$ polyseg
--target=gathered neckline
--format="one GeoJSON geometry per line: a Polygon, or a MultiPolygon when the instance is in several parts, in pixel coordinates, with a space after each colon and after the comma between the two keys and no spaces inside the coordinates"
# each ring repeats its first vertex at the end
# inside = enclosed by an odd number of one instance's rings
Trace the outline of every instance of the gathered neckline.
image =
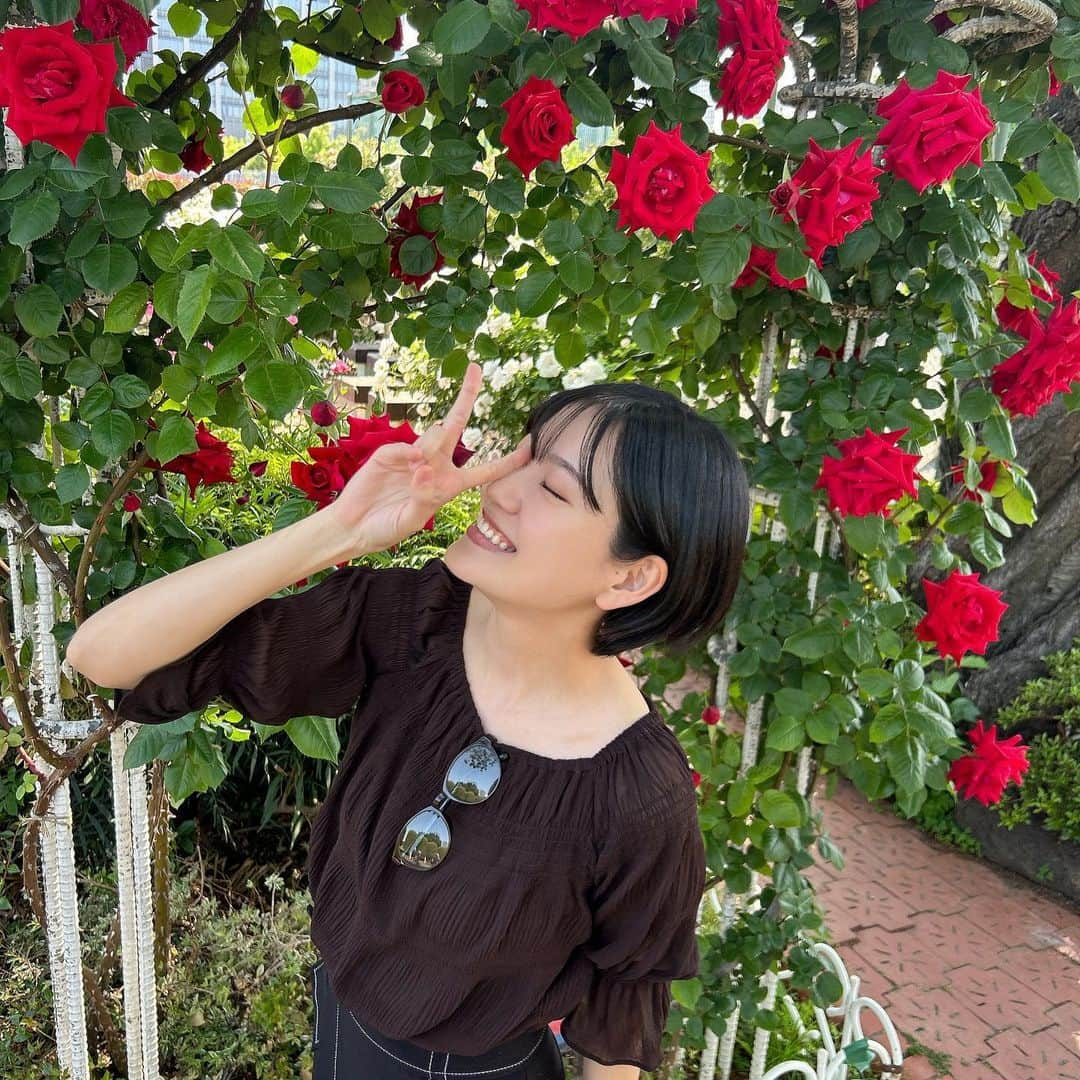
{"type": "Polygon", "coordinates": [[[622,750],[635,739],[646,733],[655,722],[662,720],[658,711],[639,686],[639,692],[648,711],[624,729],[592,756],[575,758],[556,758],[545,756],[511,744],[504,743],[484,730],[482,719],[479,715],[466,669],[463,644],[470,599],[474,586],[453,573],[442,559],[437,559],[458,594],[460,602],[454,610],[455,622],[453,626],[451,656],[453,669],[459,680],[472,725],[478,735],[486,735],[495,747],[514,757],[530,761],[539,767],[579,771],[595,768],[622,750]]]}

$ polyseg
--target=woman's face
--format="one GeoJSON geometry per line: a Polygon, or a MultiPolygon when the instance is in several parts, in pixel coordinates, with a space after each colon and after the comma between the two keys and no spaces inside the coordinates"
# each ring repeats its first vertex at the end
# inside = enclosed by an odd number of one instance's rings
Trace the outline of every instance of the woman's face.
{"type": "Polygon", "coordinates": [[[619,605],[617,595],[598,602],[601,594],[624,581],[632,568],[609,559],[609,545],[617,525],[615,498],[611,483],[609,443],[611,428],[598,449],[593,464],[593,486],[602,511],[598,513],[587,503],[575,474],[580,465],[581,445],[593,410],[584,410],[549,445],[545,454],[482,488],[482,508],[515,549],[509,553],[479,545],[475,524],[451,545],[444,559],[453,573],[480,588],[487,596],[523,607],[562,613],[577,611],[595,621],[604,611],[619,605]]]}

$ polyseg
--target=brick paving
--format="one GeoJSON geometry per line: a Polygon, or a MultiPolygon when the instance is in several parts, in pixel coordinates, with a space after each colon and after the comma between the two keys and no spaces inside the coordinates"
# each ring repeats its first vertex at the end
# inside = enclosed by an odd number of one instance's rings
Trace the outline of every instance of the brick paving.
{"type": "MultiPolygon", "coordinates": [[[[826,916],[832,942],[852,974],[860,977],[863,992],[883,1005],[900,1033],[906,1055],[913,1043],[950,1056],[949,1072],[935,1074],[955,1080],[1080,1080],[1080,915],[1064,901],[1017,876],[940,844],[884,807],[870,805],[849,782],[841,781],[833,798],[815,800],[824,813],[826,830],[845,855],[845,869],[817,865],[809,871],[826,916]]],[[[912,1059],[904,1076],[934,1076],[924,1060],[912,1059]]],[[[871,1013],[863,1013],[865,1033],[871,1037],[881,1027],[871,1013]]]]}

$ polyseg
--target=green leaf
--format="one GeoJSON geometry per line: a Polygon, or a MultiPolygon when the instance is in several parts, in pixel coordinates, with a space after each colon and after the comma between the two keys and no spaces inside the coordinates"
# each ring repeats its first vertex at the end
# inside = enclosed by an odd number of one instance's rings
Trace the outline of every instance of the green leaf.
{"type": "Polygon", "coordinates": [[[363,176],[334,170],[328,170],[315,178],[314,187],[317,196],[327,208],[350,214],[360,213],[370,208],[379,199],[380,189],[369,179],[363,176]]]}
{"type": "Polygon", "coordinates": [[[573,78],[566,90],[566,102],[574,117],[580,122],[589,126],[602,127],[609,126],[614,123],[613,107],[609,98],[599,86],[584,75],[573,78]]]}
{"type": "Polygon", "coordinates": [[[1040,153],[1038,159],[1038,173],[1050,191],[1057,196],[1074,203],[1080,200],[1080,166],[1076,152],[1071,143],[1067,146],[1055,143],[1040,153]]]}
{"type": "Polygon", "coordinates": [[[724,286],[732,284],[749,260],[751,243],[746,233],[730,232],[704,236],[698,246],[697,262],[702,284],[724,286]]]}
{"type": "Polygon", "coordinates": [[[0,355],[0,384],[5,394],[22,401],[31,401],[42,389],[42,380],[39,367],[31,358],[20,352],[10,354],[5,350],[4,355],[0,355]]]}
{"type": "Polygon", "coordinates": [[[51,25],[58,25],[68,21],[73,21],[78,14],[80,7],[80,0],[32,0],[32,6],[34,11],[44,23],[51,25]]]}
{"type": "Polygon", "coordinates": [[[49,337],[57,333],[64,311],[60,300],[55,291],[47,284],[33,284],[28,287],[15,298],[15,313],[20,323],[29,335],[35,337],[49,337]]]}
{"type": "Polygon", "coordinates": [[[105,312],[104,329],[106,333],[127,334],[139,323],[145,313],[149,297],[149,287],[143,282],[133,282],[118,290],[105,312]]]}
{"type": "Polygon", "coordinates": [[[93,421],[91,428],[91,443],[111,461],[119,458],[135,441],[135,426],[131,418],[126,412],[118,410],[110,410],[93,421]]]}
{"type": "Polygon", "coordinates": [[[862,516],[845,516],[843,523],[843,535],[849,546],[860,554],[869,555],[885,545],[885,532],[884,519],[879,515],[871,514],[862,516]]]}
{"type": "Polygon", "coordinates": [[[393,35],[396,23],[396,13],[391,7],[387,0],[366,0],[359,9],[364,25],[368,32],[379,41],[385,42],[393,35]]]}
{"type": "Polygon", "coordinates": [[[449,196],[444,202],[442,217],[442,230],[445,235],[461,242],[469,242],[479,236],[484,226],[484,209],[481,203],[473,197],[462,193],[449,196]]]}
{"type": "Polygon", "coordinates": [[[177,299],[176,325],[186,342],[190,343],[205,316],[215,283],[216,276],[211,265],[202,265],[194,268],[185,274],[181,282],[177,299]]]}
{"type": "Polygon", "coordinates": [[[235,370],[241,362],[246,361],[256,350],[262,342],[258,329],[250,324],[242,324],[231,329],[223,340],[217,344],[206,366],[204,373],[208,376],[223,374],[235,370]]]}
{"type": "Polygon", "coordinates": [[[627,58],[632,72],[648,86],[672,90],[674,81],[674,67],[671,58],[661,52],[650,39],[638,39],[631,43],[627,51],[627,58]]]}
{"type": "Polygon", "coordinates": [[[185,38],[194,37],[198,32],[202,22],[202,17],[201,13],[180,2],[173,2],[167,10],[166,16],[170,25],[178,37],[185,38]]]}
{"type": "Polygon", "coordinates": [[[87,284],[105,294],[113,294],[134,281],[138,271],[136,259],[130,250],[120,244],[101,244],[92,249],[82,262],[82,272],[87,284]]]}
{"type": "Polygon", "coordinates": [[[258,281],[263,270],[264,260],[262,249],[248,233],[238,226],[230,225],[211,237],[207,245],[210,253],[217,262],[228,271],[245,280],[258,281]]]}
{"type": "Polygon", "coordinates": [[[895,682],[892,675],[887,671],[881,668],[866,668],[856,673],[856,683],[873,698],[882,698],[891,694],[895,686],[895,682]]]}
{"type": "Polygon", "coordinates": [[[56,226],[59,215],[59,202],[51,192],[41,190],[32,193],[18,202],[10,230],[9,238],[11,242],[23,248],[27,247],[34,241],[44,236],[56,226]]]}
{"type": "Polygon", "coordinates": [[[826,624],[814,624],[790,635],[783,644],[783,650],[794,654],[803,659],[820,659],[838,646],[838,639],[835,630],[826,624]]]}
{"type": "Polygon", "coordinates": [[[244,379],[245,390],[275,419],[281,420],[301,401],[305,387],[304,378],[296,365],[285,363],[271,362],[246,372],[244,379]]]}
{"type": "Polygon", "coordinates": [[[71,503],[79,500],[88,489],[90,484],[90,475],[86,465],[81,462],[62,465],[57,471],[55,481],[56,490],[61,503],[71,503]]]}
{"type": "Polygon", "coordinates": [[[505,177],[494,180],[488,185],[487,192],[488,203],[494,211],[512,214],[520,213],[525,208],[525,189],[523,180],[519,177],[505,177]]]}
{"type": "Polygon", "coordinates": [[[553,307],[561,292],[559,282],[554,273],[549,268],[532,271],[518,283],[515,294],[519,312],[527,317],[536,317],[548,311],[553,307]]]}
{"type": "Polygon", "coordinates": [[[595,278],[595,268],[591,258],[585,252],[580,251],[570,254],[559,262],[557,270],[560,279],[571,293],[579,295],[589,290],[593,285],[595,278]]]}
{"type": "Polygon", "coordinates": [[[125,192],[109,200],[103,201],[101,205],[102,217],[106,230],[111,236],[122,239],[129,239],[141,234],[150,221],[150,209],[145,197],[139,192],[125,192]]]}
{"type": "Polygon", "coordinates": [[[412,235],[405,239],[398,250],[398,258],[402,269],[407,275],[421,277],[433,270],[436,260],[436,250],[432,241],[429,237],[422,235],[412,235]]]}
{"type": "Polygon", "coordinates": [[[480,4],[473,0],[459,0],[454,6],[437,20],[432,30],[432,42],[443,55],[465,54],[471,51],[481,44],[491,26],[491,16],[486,6],[480,4]]]}
{"type": "Polygon", "coordinates": [[[807,716],[814,709],[815,701],[814,696],[804,690],[791,687],[784,687],[776,691],[774,698],[775,706],[781,715],[799,718],[807,716]]]}
{"type": "Polygon", "coordinates": [[[181,454],[195,452],[198,448],[194,424],[187,416],[171,411],[165,418],[158,432],[152,434],[148,442],[153,441],[154,445],[150,448],[152,456],[162,464],[168,464],[181,454]]]}
{"type": "Polygon", "coordinates": [[[744,818],[752,809],[755,792],[755,786],[747,778],[739,778],[731,782],[727,792],[727,809],[732,818],[744,818]]]}
{"type": "Polygon", "coordinates": [[[147,400],[150,395],[150,390],[147,384],[140,378],[130,373],[123,373],[112,379],[110,384],[116,404],[124,408],[136,408],[147,400]]]}
{"type": "Polygon", "coordinates": [[[1009,419],[1001,413],[995,413],[988,417],[982,428],[982,435],[989,450],[995,457],[1012,461],[1017,458],[1017,450],[1013,436],[1009,419]]]}
{"type": "MultiPolygon", "coordinates": [[[[308,757],[337,763],[341,749],[337,731],[336,720],[313,716],[292,717],[284,727],[289,738],[300,751],[308,757]]],[[[272,732],[276,726],[268,726],[272,732]]]]}
{"type": "Polygon", "coordinates": [[[544,246],[549,254],[555,259],[559,260],[572,253],[581,251],[584,244],[584,239],[581,231],[577,224],[571,220],[564,218],[551,220],[543,231],[542,235],[544,246]]]}
{"type": "Polygon", "coordinates": [[[768,789],[761,793],[758,806],[762,814],[769,823],[779,828],[794,828],[802,825],[802,813],[798,803],[793,797],[782,791],[774,789],[768,789]]]}
{"type": "Polygon", "coordinates": [[[766,735],[766,747],[785,752],[798,749],[805,744],[805,732],[802,719],[792,716],[778,716],[769,723],[766,735]]]}

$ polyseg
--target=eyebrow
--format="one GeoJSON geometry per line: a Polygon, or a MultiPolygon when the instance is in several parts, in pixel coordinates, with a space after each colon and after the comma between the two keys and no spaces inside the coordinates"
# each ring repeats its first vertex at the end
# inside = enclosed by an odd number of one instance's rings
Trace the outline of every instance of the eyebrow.
{"type": "Polygon", "coordinates": [[[580,490],[584,490],[584,485],[582,476],[579,470],[567,460],[559,455],[550,452],[544,455],[545,459],[552,461],[570,473],[574,478],[577,483],[580,490]]]}

